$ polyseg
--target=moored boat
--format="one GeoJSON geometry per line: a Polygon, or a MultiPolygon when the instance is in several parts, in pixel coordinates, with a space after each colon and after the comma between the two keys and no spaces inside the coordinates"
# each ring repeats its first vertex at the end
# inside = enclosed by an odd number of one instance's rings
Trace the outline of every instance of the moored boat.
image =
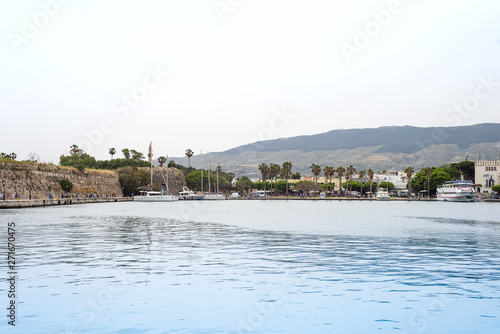
{"type": "Polygon", "coordinates": [[[381,187],[377,193],[376,198],[377,201],[388,201],[390,200],[390,196],[387,190],[382,188],[381,187]]]}
{"type": "Polygon", "coordinates": [[[466,181],[462,180],[460,181],[449,181],[442,185],[437,188],[437,200],[442,201],[467,202],[474,201],[475,192],[472,181],[466,181]]]}
{"type": "Polygon", "coordinates": [[[145,192],[140,192],[143,194],[140,196],[134,196],[134,201],[151,202],[171,202],[179,200],[180,199],[176,196],[172,195],[164,194],[161,192],[152,191],[149,191],[145,192]]]}
{"type": "Polygon", "coordinates": [[[202,194],[196,194],[191,190],[189,190],[189,188],[185,186],[184,186],[182,191],[179,192],[179,199],[182,200],[202,200],[204,199],[204,195],[202,194]]]}

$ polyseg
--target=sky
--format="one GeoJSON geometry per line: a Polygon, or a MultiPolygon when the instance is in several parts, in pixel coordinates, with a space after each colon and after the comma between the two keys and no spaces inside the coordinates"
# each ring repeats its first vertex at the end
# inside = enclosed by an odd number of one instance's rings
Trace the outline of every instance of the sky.
{"type": "Polygon", "coordinates": [[[196,152],[217,152],[261,140],[320,133],[336,129],[366,128],[400,125],[425,126],[456,126],[491,122],[500,123],[500,2],[496,0],[473,1],[461,0],[342,1],[332,0],[84,0],[0,0],[0,152],[17,154],[18,160],[27,159],[30,152],[37,152],[44,162],[58,163],[60,154],[68,154],[71,145],[76,144],[98,159],[109,159],[108,148],[127,148],[146,153],[151,141],[155,156],[180,157],[188,148],[196,152]]]}

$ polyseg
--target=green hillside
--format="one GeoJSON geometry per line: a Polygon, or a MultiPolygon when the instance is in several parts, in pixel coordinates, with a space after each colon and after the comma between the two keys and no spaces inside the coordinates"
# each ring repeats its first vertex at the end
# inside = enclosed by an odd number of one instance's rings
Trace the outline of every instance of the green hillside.
{"type": "Polygon", "coordinates": [[[282,139],[263,141],[257,145],[251,144],[231,149],[220,153],[231,154],[240,153],[248,151],[271,152],[286,150],[298,150],[306,152],[317,150],[332,150],[353,149],[361,147],[381,146],[374,152],[379,153],[389,152],[398,153],[415,153],[422,149],[431,145],[442,144],[454,144],[461,148],[465,148],[475,143],[496,142],[500,140],[500,124],[487,123],[470,126],[425,128],[408,126],[396,127],[384,127],[368,129],[335,130],[320,134],[307,136],[301,136],[282,139]]]}
{"type": "MultiPolygon", "coordinates": [[[[479,125],[457,127],[423,128],[407,126],[395,127],[386,127],[367,129],[335,130],[320,134],[264,141],[238,147],[222,152],[210,153],[211,160],[221,164],[224,170],[232,171],[239,175],[259,176],[258,165],[262,163],[282,163],[286,161],[293,162],[293,171],[297,171],[310,176],[309,166],[314,162],[322,166],[344,166],[352,165],[359,169],[389,170],[394,169],[403,169],[410,165],[418,169],[428,166],[439,166],[445,163],[463,161],[467,156],[472,160],[481,155],[483,159],[497,159],[500,155],[500,124],[477,124],[479,125]]],[[[191,166],[199,167],[201,162],[200,155],[191,158],[191,166]]],[[[173,158],[178,163],[187,165],[187,158],[173,158]]]]}

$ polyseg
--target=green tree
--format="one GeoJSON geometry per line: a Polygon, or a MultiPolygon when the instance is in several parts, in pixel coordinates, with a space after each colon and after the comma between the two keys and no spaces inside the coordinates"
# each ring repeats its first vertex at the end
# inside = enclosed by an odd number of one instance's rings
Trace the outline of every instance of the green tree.
{"type": "Polygon", "coordinates": [[[185,154],[188,158],[188,167],[190,167],[190,159],[194,154],[194,153],[191,149],[187,149],[185,152],[185,154]]]}
{"type": "Polygon", "coordinates": [[[325,166],[324,170],[324,174],[325,178],[329,180],[329,186],[327,190],[331,192],[332,179],[335,173],[334,168],[330,166],[325,166]]]}
{"type": "Polygon", "coordinates": [[[131,154],[129,149],[127,148],[126,148],[122,150],[123,156],[124,154],[125,159],[130,159],[131,154]]]}
{"type": "Polygon", "coordinates": [[[276,185],[278,176],[280,172],[280,165],[273,163],[269,166],[270,171],[269,174],[269,175],[271,179],[271,189],[272,187],[272,180],[275,179],[276,179],[275,185],[275,189],[276,189],[276,185]]]}
{"type": "Polygon", "coordinates": [[[412,179],[413,174],[415,171],[413,167],[412,166],[408,166],[404,171],[405,172],[408,179],[408,198],[411,199],[412,193],[411,181],[412,179]]]}
{"type": "Polygon", "coordinates": [[[452,177],[453,180],[461,180],[462,176],[466,180],[470,180],[474,182],[475,180],[475,167],[474,162],[470,161],[461,161],[463,162],[455,163],[445,164],[438,168],[443,170],[452,177]]]}
{"type": "Polygon", "coordinates": [[[293,189],[296,191],[302,192],[307,194],[313,191],[317,190],[317,186],[311,181],[303,180],[296,183],[295,184],[293,189]]]}
{"type": "Polygon", "coordinates": [[[145,159],[144,155],[142,155],[144,154],[133,149],[129,151],[132,155],[132,160],[140,161],[145,159]]]}
{"type": "Polygon", "coordinates": [[[422,170],[425,174],[427,178],[427,197],[430,198],[430,177],[433,171],[434,170],[430,167],[425,167],[427,168],[423,168],[422,170]]]}
{"type": "Polygon", "coordinates": [[[70,152],[72,156],[77,156],[81,154],[82,152],[83,154],[83,150],[78,147],[78,145],[77,145],[73,144],[75,145],[70,146],[70,152]]]}
{"type": "MultiPolygon", "coordinates": [[[[349,185],[353,184],[352,183],[352,179],[355,173],[356,173],[356,169],[351,165],[346,169],[346,177],[348,177],[349,185]]],[[[349,187],[349,192],[352,192],[352,186],[349,187]]]]}
{"type": "Polygon", "coordinates": [[[367,173],[367,175],[369,179],[368,182],[369,180],[370,189],[369,187],[370,193],[370,199],[372,196],[372,185],[373,181],[372,183],[375,174],[373,170],[371,169],[369,169],[367,173]]]}
{"type": "Polygon", "coordinates": [[[493,186],[492,187],[492,191],[495,191],[498,195],[500,192],[500,185],[495,185],[493,186]]]}
{"type": "Polygon", "coordinates": [[[164,167],[163,166],[167,160],[167,158],[163,156],[159,156],[161,157],[158,157],[158,162],[160,165],[160,167],[164,167]]]}
{"type": "Polygon", "coordinates": [[[17,154],[13,152],[10,154],[10,159],[15,160],[16,160],[17,156],[17,154]]]}
{"type": "Polygon", "coordinates": [[[241,192],[247,192],[254,187],[254,185],[252,181],[246,176],[242,176],[236,183],[236,189],[241,192]]]}
{"type": "Polygon", "coordinates": [[[393,190],[395,187],[393,183],[391,182],[382,182],[380,183],[379,183],[378,187],[380,188],[384,188],[388,190],[389,191],[393,190]]]}
{"type": "Polygon", "coordinates": [[[290,178],[294,180],[299,180],[301,179],[301,175],[300,172],[296,172],[292,173],[290,178]]]}
{"type": "Polygon", "coordinates": [[[366,171],[362,170],[363,171],[359,171],[358,175],[361,181],[360,194],[362,198],[363,192],[363,178],[365,177],[366,173],[366,171]]]}
{"type": "Polygon", "coordinates": [[[115,148],[111,148],[109,150],[109,154],[111,155],[111,159],[112,161],[113,157],[116,153],[116,149],[115,148]]]}
{"type": "Polygon", "coordinates": [[[71,192],[71,191],[73,188],[73,183],[70,181],[66,179],[63,179],[59,181],[60,184],[62,189],[66,192],[71,192]]]}
{"type": "Polygon", "coordinates": [[[429,191],[430,195],[434,195],[436,193],[437,187],[443,184],[447,181],[451,181],[453,179],[444,169],[432,167],[431,169],[432,171],[429,177],[427,176],[427,172],[425,168],[413,176],[411,184],[412,189],[416,192],[420,192],[422,190],[426,189],[429,191]]]}
{"type": "Polygon", "coordinates": [[[261,163],[259,166],[259,169],[261,173],[262,177],[262,183],[264,187],[264,190],[266,190],[267,183],[266,181],[268,176],[270,172],[269,166],[265,163],[261,163]]]}
{"type": "Polygon", "coordinates": [[[132,167],[128,166],[118,170],[119,182],[123,190],[124,196],[129,196],[138,194],[138,188],[142,186],[148,185],[150,181],[149,180],[150,175],[146,171],[140,170],[136,167],[132,167]]]}
{"type": "Polygon", "coordinates": [[[284,162],[282,166],[283,174],[284,177],[286,181],[286,196],[288,196],[289,190],[289,183],[288,181],[291,175],[292,165],[292,163],[290,162],[284,162]]]}
{"type": "Polygon", "coordinates": [[[320,174],[322,169],[321,168],[319,164],[313,163],[310,167],[312,174],[313,172],[314,178],[314,183],[317,188],[317,178],[319,174],[320,174]]]}
{"type": "Polygon", "coordinates": [[[342,182],[342,178],[344,175],[346,171],[346,169],[344,167],[340,166],[336,169],[337,174],[339,178],[340,189],[340,196],[343,196],[342,182]]]}

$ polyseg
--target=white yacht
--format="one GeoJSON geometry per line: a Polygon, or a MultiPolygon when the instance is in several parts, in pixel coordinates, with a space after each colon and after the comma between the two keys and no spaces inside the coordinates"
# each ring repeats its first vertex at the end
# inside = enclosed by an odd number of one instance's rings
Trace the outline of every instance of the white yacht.
{"type": "Polygon", "coordinates": [[[179,200],[180,199],[176,196],[172,195],[164,194],[161,192],[152,191],[149,191],[145,192],[141,192],[141,196],[134,196],[134,201],[151,202],[171,202],[179,200]]]}
{"type": "Polygon", "coordinates": [[[475,196],[475,192],[472,181],[449,181],[442,185],[437,188],[437,200],[442,201],[468,202],[473,201],[475,196]]]}
{"type": "Polygon", "coordinates": [[[182,200],[202,200],[204,199],[204,195],[202,194],[196,194],[191,190],[189,190],[189,188],[185,186],[184,186],[182,191],[179,192],[179,199],[182,200]]]}
{"type": "Polygon", "coordinates": [[[390,196],[387,190],[381,187],[377,193],[376,198],[377,201],[388,201],[390,200],[390,196]]]}

